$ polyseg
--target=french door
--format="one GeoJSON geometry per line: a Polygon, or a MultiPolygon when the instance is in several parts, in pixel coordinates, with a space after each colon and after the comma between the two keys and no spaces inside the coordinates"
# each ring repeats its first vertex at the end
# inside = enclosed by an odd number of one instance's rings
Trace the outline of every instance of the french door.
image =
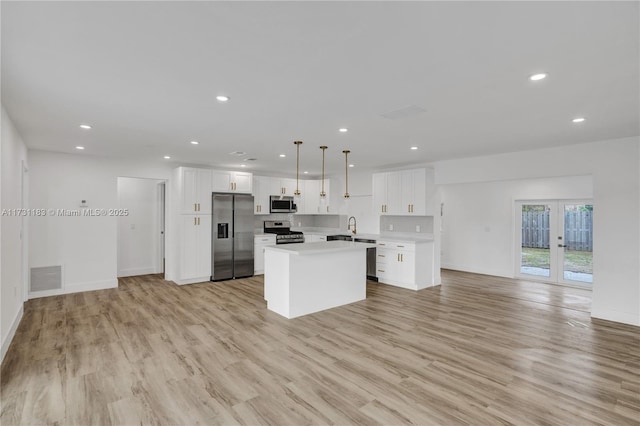
{"type": "Polygon", "coordinates": [[[593,251],[593,202],[589,200],[537,200],[535,201],[519,201],[515,202],[516,268],[516,277],[590,288],[593,281],[593,251]]]}

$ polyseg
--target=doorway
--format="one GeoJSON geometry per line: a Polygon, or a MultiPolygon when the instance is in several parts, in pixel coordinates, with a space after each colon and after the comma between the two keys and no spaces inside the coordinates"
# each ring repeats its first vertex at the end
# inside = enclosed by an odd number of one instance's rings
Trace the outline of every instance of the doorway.
{"type": "Polygon", "coordinates": [[[516,264],[516,276],[522,278],[580,287],[591,288],[593,277],[593,200],[537,200],[535,201],[517,201],[515,206],[516,264]]]}
{"type": "Polygon", "coordinates": [[[150,274],[164,274],[165,242],[165,212],[166,208],[165,197],[165,181],[157,179],[118,177],[117,181],[118,201],[118,228],[117,239],[118,243],[117,274],[118,278],[150,274]]]}

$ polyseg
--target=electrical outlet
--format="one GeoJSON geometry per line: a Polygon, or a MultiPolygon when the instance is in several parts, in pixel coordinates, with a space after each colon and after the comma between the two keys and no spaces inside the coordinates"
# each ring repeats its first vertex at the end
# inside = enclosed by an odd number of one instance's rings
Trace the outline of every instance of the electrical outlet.
{"type": "Polygon", "coordinates": [[[416,225],[416,232],[419,232],[417,233],[421,232],[421,228],[420,225],[416,225]]]}
{"type": "Polygon", "coordinates": [[[389,224],[388,226],[388,230],[391,231],[393,231],[394,227],[393,228],[393,224],[389,224]]]}

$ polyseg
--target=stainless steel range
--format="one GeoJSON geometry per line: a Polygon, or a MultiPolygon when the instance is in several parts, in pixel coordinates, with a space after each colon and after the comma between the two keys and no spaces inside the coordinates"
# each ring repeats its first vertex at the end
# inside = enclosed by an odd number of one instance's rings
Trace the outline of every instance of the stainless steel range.
{"type": "Polygon", "coordinates": [[[269,233],[276,234],[276,244],[304,243],[304,236],[302,232],[298,231],[290,231],[291,223],[288,221],[264,221],[263,228],[264,233],[269,233]]]}

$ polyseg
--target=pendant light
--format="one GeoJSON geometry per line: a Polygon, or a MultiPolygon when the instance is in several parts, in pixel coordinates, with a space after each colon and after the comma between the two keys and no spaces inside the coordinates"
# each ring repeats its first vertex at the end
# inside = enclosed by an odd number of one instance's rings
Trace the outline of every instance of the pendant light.
{"type": "Polygon", "coordinates": [[[326,202],[326,194],[324,190],[324,183],[325,177],[324,179],[325,171],[325,150],[329,147],[325,146],[319,146],[322,151],[322,176],[321,185],[320,200],[320,204],[325,206],[326,202]]]}
{"type": "Polygon", "coordinates": [[[300,145],[304,142],[300,141],[295,141],[293,142],[296,146],[296,156],[297,154],[296,161],[296,189],[294,193],[294,199],[299,200],[301,194],[299,190],[299,151],[300,145]]]}
{"type": "Polygon", "coordinates": [[[349,200],[350,196],[350,195],[348,191],[348,155],[350,152],[350,150],[344,150],[342,151],[345,155],[345,191],[344,198],[349,200]]]}

